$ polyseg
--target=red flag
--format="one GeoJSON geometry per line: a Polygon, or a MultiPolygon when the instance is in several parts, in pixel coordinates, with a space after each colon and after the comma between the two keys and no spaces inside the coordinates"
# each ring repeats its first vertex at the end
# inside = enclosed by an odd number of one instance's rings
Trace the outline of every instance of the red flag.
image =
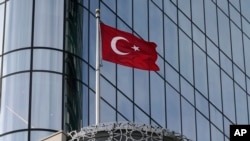
{"type": "Polygon", "coordinates": [[[135,36],[132,34],[124,31],[118,30],[114,28],[101,23],[101,27],[102,47],[102,56],[104,60],[112,62],[118,64],[130,67],[146,70],[158,71],[159,67],[155,63],[157,59],[156,44],[152,42],[148,42],[135,36]]]}

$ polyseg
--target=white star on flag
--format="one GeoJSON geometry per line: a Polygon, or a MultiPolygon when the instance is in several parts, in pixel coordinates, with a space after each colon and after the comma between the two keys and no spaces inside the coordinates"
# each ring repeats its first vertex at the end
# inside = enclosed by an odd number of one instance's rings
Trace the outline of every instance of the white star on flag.
{"type": "Polygon", "coordinates": [[[139,47],[138,47],[134,45],[132,48],[135,50],[133,51],[140,51],[139,47]]]}

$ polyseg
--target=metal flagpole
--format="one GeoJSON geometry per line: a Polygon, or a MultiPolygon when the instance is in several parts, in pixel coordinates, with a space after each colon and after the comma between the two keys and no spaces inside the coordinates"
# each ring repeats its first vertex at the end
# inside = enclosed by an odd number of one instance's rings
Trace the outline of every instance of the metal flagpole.
{"type": "Polygon", "coordinates": [[[99,27],[100,23],[100,10],[98,9],[96,9],[96,108],[95,106],[96,110],[96,125],[99,125],[100,121],[100,25],[99,27]]]}

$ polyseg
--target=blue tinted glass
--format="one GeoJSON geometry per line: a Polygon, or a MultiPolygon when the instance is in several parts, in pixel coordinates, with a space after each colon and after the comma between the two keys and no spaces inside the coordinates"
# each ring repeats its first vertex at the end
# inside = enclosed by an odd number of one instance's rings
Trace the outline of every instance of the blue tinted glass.
{"type": "Polygon", "coordinates": [[[166,95],[167,117],[167,128],[168,128],[174,131],[179,132],[181,131],[181,121],[180,104],[180,97],[179,93],[176,92],[171,86],[167,85],[166,86],[166,95]]]}
{"type": "Polygon", "coordinates": [[[193,21],[199,28],[200,29],[203,31],[204,31],[204,16],[203,1],[201,0],[193,0],[191,1],[192,3],[192,17],[193,21]]]}
{"type": "Polygon", "coordinates": [[[4,51],[7,52],[15,49],[27,47],[30,47],[31,43],[32,15],[32,0],[24,0],[22,1],[8,1],[8,3],[6,9],[6,15],[5,30],[5,47],[4,51]]]}
{"type": "Polygon", "coordinates": [[[235,92],[236,106],[237,122],[237,124],[248,124],[247,103],[247,97],[245,92],[237,85],[235,85],[235,92]]]}
{"type": "Polygon", "coordinates": [[[154,120],[164,127],[165,125],[165,106],[164,87],[164,83],[163,79],[156,74],[157,73],[152,73],[150,82],[151,81],[152,82],[150,88],[151,86],[151,102],[150,100],[151,106],[151,115],[154,120]],[[158,83],[155,83],[156,82],[158,83]]]}
{"type": "Polygon", "coordinates": [[[3,78],[2,81],[1,102],[0,127],[0,134],[11,131],[21,129],[27,129],[29,124],[28,120],[28,116],[29,96],[29,73],[22,73],[20,74],[12,75],[8,77],[3,78]]]}
{"type": "Polygon", "coordinates": [[[3,64],[3,75],[5,75],[16,72],[20,71],[29,70],[30,68],[30,50],[20,50],[22,51],[18,51],[14,52],[4,55],[3,64]]]}
{"type": "Polygon", "coordinates": [[[183,134],[189,138],[189,139],[196,140],[196,135],[195,118],[195,112],[194,107],[189,104],[186,100],[182,99],[181,98],[182,110],[182,128],[183,134]]]}
{"type": "Polygon", "coordinates": [[[52,0],[54,1],[48,0],[44,0],[42,1],[36,1],[35,23],[34,44],[36,46],[44,46],[49,47],[62,49],[63,47],[63,8],[64,2],[60,0],[52,0]]]}
{"type": "Polygon", "coordinates": [[[62,117],[61,118],[62,112],[62,76],[57,74],[49,73],[35,72],[34,74],[33,72],[32,87],[32,114],[31,127],[34,128],[42,128],[53,129],[57,130],[61,129],[62,117]]]}
{"type": "Polygon", "coordinates": [[[233,85],[233,80],[227,75],[223,72],[221,73],[222,81],[222,88],[223,104],[223,111],[226,116],[232,121],[235,122],[235,108],[234,104],[235,105],[233,85]]]}
{"type": "Polygon", "coordinates": [[[129,25],[131,26],[132,22],[132,1],[130,0],[126,1],[117,1],[117,13],[119,17],[129,25]]]}
{"type": "Polygon", "coordinates": [[[194,46],[194,69],[195,81],[195,85],[198,90],[199,90],[206,98],[208,94],[207,85],[207,75],[206,58],[205,53],[199,48],[195,45],[194,46]]]}
{"type": "Polygon", "coordinates": [[[201,115],[202,114],[197,113],[196,117],[198,118],[196,118],[197,122],[196,120],[197,130],[197,141],[210,141],[210,137],[209,133],[210,131],[209,126],[209,122],[206,118],[201,115]]]}
{"type": "Polygon", "coordinates": [[[178,38],[177,27],[168,17],[164,17],[164,23],[165,23],[164,27],[165,31],[164,30],[165,42],[165,55],[167,60],[174,68],[178,70],[179,69],[178,64],[179,57],[178,54],[178,38]]]}
{"type": "Polygon", "coordinates": [[[33,69],[36,70],[48,70],[53,71],[62,72],[62,60],[63,56],[62,52],[60,52],[52,50],[39,49],[35,49],[34,51],[33,62],[33,69]]]}
{"type": "Polygon", "coordinates": [[[225,15],[220,11],[218,11],[218,19],[219,35],[219,46],[221,50],[227,54],[227,56],[231,57],[231,46],[230,39],[229,20],[227,16],[225,15]]]}
{"type": "Polygon", "coordinates": [[[209,90],[209,99],[212,103],[216,105],[217,108],[221,109],[221,93],[220,76],[220,71],[218,66],[214,62],[209,59],[208,60],[208,74],[209,90]]]}
{"type": "Polygon", "coordinates": [[[179,42],[180,56],[180,69],[181,69],[180,71],[183,76],[191,83],[193,83],[193,67],[192,50],[192,43],[191,41],[184,33],[179,30],[179,38],[180,36],[179,40],[180,44],[179,42]]]}
{"type": "Polygon", "coordinates": [[[240,68],[244,70],[243,52],[242,34],[240,30],[231,22],[231,26],[232,42],[233,58],[233,60],[240,68]]]}
{"type": "Polygon", "coordinates": [[[217,25],[216,14],[216,7],[214,3],[210,0],[205,0],[205,9],[206,25],[206,29],[208,37],[217,45],[218,43],[217,25]]]}

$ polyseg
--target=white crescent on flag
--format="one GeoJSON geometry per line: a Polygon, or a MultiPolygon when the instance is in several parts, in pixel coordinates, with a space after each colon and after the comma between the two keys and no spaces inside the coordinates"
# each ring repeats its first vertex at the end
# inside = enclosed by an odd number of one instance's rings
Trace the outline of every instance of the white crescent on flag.
{"type": "Polygon", "coordinates": [[[117,41],[122,40],[124,40],[128,42],[129,41],[125,38],[120,36],[117,36],[113,38],[111,42],[111,47],[114,52],[119,55],[126,55],[130,53],[128,52],[123,52],[118,50],[116,45],[117,41]]]}

